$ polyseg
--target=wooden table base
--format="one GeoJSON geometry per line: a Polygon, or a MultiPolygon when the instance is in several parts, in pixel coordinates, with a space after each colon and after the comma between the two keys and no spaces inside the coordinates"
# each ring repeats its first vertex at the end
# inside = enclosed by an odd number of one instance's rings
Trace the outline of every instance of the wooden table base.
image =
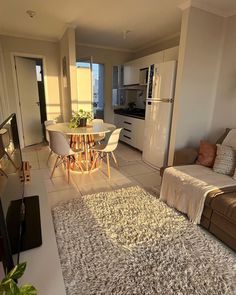
{"type": "MultiPolygon", "coordinates": [[[[92,149],[95,143],[93,135],[71,135],[70,142],[70,146],[74,149],[83,150],[83,152],[78,154],[76,160],[77,161],[79,161],[84,168],[84,171],[88,173],[91,169],[93,167],[92,171],[98,170],[99,166],[99,162],[97,161],[96,165],[92,165],[95,159],[96,153],[92,149]]],[[[77,171],[75,166],[74,164],[71,168],[73,171],[77,171]]]]}

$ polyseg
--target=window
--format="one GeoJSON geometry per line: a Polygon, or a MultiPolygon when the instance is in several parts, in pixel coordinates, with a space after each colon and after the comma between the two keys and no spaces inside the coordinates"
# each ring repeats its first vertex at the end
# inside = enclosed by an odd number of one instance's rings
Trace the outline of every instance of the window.
{"type": "Polygon", "coordinates": [[[104,108],[104,66],[101,64],[92,64],[93,80],[93,108],[94,116],[97,118],[103,118],[104,108]]]}
{"type": "Polygon", "coordinates": [[[42,82],[42,75],[41,70],[42,70],[40,65],[36,65],[36,72],[37,80],[38,82],[42,82]]]}
{"type": "MultiPolygon", "coordinates": [[[[79,90],[84,88],[85,82],[87,82],[85,87],[92,87],[91,91],[92,95],[92,100],[91,102],[92,106],[92,110],[95,118],[103,118],[104,116],[104,64],[92,63],[92,84],[89,80],[88,74],[85,69],[90,69],[91,65],[90,62],[84,62],[80,61],[82,62],[77,62],[77,66],[80,70],[79,75],[81,75],[78,83],[79,84],[78,86],[79,90]],[[84,69],[86,71],[81,71],[84,69]],[[83,74],[83,78],[82,80],[82,76],[83,74]],[[83,84],[82,86],[82,82],[83,80],[83,84]]],[[[83,93],[90,93],[90,91],[86,91],[86,89],[84,89],[83,93]]],[[[86,97],[85,100],[88,100],[88,97],[86,97]]],[[[80,107],[80,103],[79,101],[79,105],[80,107]]],[[[86,95],[89,96],[89,94],[86,95]]]]}

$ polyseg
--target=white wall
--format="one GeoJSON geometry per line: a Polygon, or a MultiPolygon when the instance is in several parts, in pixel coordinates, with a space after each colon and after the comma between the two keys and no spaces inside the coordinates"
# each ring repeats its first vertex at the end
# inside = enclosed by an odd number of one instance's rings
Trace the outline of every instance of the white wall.
{"type": "Polygon", "coordinates": [[[209,132],[213,113],[219,70],[221,55],[221,50],[223,45],[224,23],[224,18],[196,8],[191,7],[183,12],[179,53],[179,62],[177,75],[176,92],[174,107],[172,127],[170,149],[169,162],[173,161],[173,152],[177,149],[188,146],[198,146],[201,139],[206,138],[209,132]]]}
{"type": "Polygon", "coordinates": [[[59,50],[58,43],[20,38],[7,36],[0,36],[0,41],[2,48],[5,70],[6,74],[7,86],[9,101],[9,112],[17,112],[17,106],[16,99],[17,95],[14,82],[14,77],[15,73],[13,71],[12,54],[15,53],[20,55],[23,54],[38,57],[36,56],[44,57],[45,65],[44,71],[46,83],[46,103],[48,119],[53,119],[61,116],[60,97],[59,77],[60,73],[59,66],[59,50]]]}
{"type": "Polygon", "coordinates": [[[209,134],[209,139],[214,141],[221,135],[225,128],[236,128],[236,15],[231,17],[226,20],[225,31],[225,36],[224,45],[221,63],[220,72],[218,83],[215,106],[209,134]]]}
{"type": "Polygon", "coordinates": [[[4,117],[13,112],[17,114],[19,133],[21,144],[23,146],[22,126],[21,124],[17,90],[14,66],[14,55],[33,57],[39,57],[43,58],[44,66],[45,87],[47,115],[48,119],[61,119],[60,83],[59,54],[59,47],[58,42],[52,42],[13,37],[0,35],[0,44],[1,44],[5,70],[6,82],[8,97],[9,113],[4,115],[4,117]]]}
{"type": "Polygon", "coordinates": [[[72,110],[77,111],[77,104],[78,100],[77,93],[77,80],[76,65],[75,32],[75,28],[68,28],[65,32],[60,41],[60,63],[61,83],[62,105],[63,121],[68,122],[71,118],[72,110]],[[63,77],[63,66],[62,64],[64,57],[66,61],[66,77],[68,78],[63,77]]]}
{"type": "Polygon", "coordinates": [[[121,51],[107,49],[78,45],[76,47],[76,55],[77,59],[80,58],[87,58],[91,56],[93,57],[93,63],[99,63],[104,64],[104,104],[105,102],[104,111],[104,118],[106,122],[114,123],[114,114],[112,106],[112,68],[114,65],[118,65],[122,64],[127,61],[132,59],[133,55],[132,53],[121,51]]]}

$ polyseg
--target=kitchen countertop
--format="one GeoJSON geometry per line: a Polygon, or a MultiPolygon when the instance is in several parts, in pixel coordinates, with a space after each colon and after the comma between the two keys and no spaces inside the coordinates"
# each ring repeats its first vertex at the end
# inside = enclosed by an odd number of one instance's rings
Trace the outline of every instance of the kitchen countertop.
{"type": "Polygon", "coordinates": [[[132,117],[144,120],[145,118],[145,109],[141,109],[135,108],[133,110],[127,109],[115,109],[114,112],[116,114],[122,115],[130,117],[132,117]]]}

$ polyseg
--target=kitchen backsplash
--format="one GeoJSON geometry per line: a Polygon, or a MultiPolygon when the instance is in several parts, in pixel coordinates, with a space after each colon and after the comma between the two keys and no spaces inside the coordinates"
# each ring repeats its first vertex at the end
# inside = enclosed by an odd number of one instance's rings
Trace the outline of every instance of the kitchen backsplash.
{"type": "Polygon", "coordinates": [[[145,109],[146,90],[146,88],[145,87],[143,90],[126,90],[126,102],[125,107],[128,107],[128,104],[134,102],[136,106],[134,107],[138,108],[145,109]]]}

